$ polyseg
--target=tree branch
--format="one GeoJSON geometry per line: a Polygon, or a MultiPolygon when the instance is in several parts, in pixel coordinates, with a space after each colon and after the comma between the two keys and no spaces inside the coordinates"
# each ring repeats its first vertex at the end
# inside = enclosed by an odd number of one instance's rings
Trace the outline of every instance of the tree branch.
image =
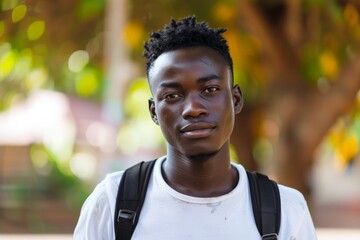
{"type": "Polygon", "coordinates": [[[246,22],[248,27],[261,39],[265,49],[270,59],[270,62],[273,63],[277,74],[281,77],[278,79],[276,79],[276,83],[283,84],[297,83],[301,82],[301,78],[299,75],[298,68],[300,64],[298,55],[295,53],[294,49],[289,42],[284,36],[283,32],[268,23],[255,4],[245,0],[239,0],[237,6],[241,16],[246,22]]]}
{"type": "Polygon", "coordinates": [[[302,26],[301,5],[301,1],[299,0],[288,0],[284,2],[287,6],[288,11],[286,13],[286,19],[284,22],[284,31],[286,35],[287,38],[292,46],[295,50],[295,51],[300,49],[301,39],[303,37],[301,33],[302,33],[302,26]]]}
{"type": "Polygon", "coordinates": [[[323,138],[339,117],[347,113],[353,105],[357,94],[360,89],[360,51],[343,70],[338,78],[327,92],[322,94],[315,93],[303,106],[303,110],[302,117],[296,126],[296,134],[299,140],[307,143],[303,145],[308,147],[307,151],[312,153],[321,142],[323,138]]]}

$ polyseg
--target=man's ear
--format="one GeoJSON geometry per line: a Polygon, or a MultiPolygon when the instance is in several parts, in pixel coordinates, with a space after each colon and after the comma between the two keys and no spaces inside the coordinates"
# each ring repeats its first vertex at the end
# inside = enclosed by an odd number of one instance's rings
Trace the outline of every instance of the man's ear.
{"type": "Polygon", "coordinates": [[[158,119],[155,111],[155,103],[153,99],[154,98],[150,98],[148,101],[149,112],[150,112],[151,117],[155,124],[159,125],[158,119]]]}
{"type": "Polygon", "coordinates": [[[243,107],[244,102],[243,95],[239,86],[237,84],[235,85],[234,85],[233,89],[232,89],[234,101],[234,108],[235,114],[236,114],[240,113],[243,107]]]}

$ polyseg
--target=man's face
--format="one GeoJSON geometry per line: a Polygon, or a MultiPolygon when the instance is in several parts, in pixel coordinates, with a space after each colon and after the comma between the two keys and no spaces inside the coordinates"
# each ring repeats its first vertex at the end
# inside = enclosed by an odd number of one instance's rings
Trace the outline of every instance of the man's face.
{"type": "Polygon", "coordinates": [[[221,55],[211,48],[205,47],[192,47],[172,51],[164,53],[157,58],[153,64],[149,72],[149,82],[153,95],[153,99],[149,100],[149,109],[155,123],[159,124],[165,138],[172,149],[188,156],[193,156],[212,153],[219,151],[228,141],[233,128],[235,114],[241,111],[242,103],[242,98],[240,90],[238,86],[232,87],[230,70],[228,65],[221,55]]]}

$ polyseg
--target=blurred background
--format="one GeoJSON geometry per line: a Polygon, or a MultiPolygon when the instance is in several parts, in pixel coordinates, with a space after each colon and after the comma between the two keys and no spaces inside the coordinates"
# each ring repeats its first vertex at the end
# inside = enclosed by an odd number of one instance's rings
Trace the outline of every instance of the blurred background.
{"type": "Polygon", "coordinates": [[[195,14],[199,20],[209,22],[212,27],[224,27],[229,30],[225,33],[234,62],[235,80],[241,87],[245,98],[245,107],[237,117],[232,138],[232,159],[251,170],[263,171],[281,183],[297,188],[306,196],[316,228],[333,228],[360,229],[360,1],[356,0],[222,0],[151,0],[0,0],[0,233],[71,234],[76,224],[82,204],[97,183],[108,173],[123,169],[142,160],[150,160],[165,153],[165,142],[158,127],[152,123],[147,110],[147,99],[151,97],[144,71],[143,44],[150,32],[160,29],[172,17],[176,19],[195,14]]]}

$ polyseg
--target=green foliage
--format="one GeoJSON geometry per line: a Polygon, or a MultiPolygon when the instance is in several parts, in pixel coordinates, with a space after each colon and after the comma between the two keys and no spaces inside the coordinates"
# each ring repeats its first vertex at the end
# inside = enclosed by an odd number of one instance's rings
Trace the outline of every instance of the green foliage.
{"type": "Polygon", "coordinates": [[[129,88],[128,93],[129,93],[124,103],[124,112],[128,118],[140,118],[144,119],[150,117],[149,112],[147,106],[147,101],[152,95],[148,86],[148,83],[146,78],[140,78],[134,80],[129,88]]]}
{"type": "Polygon", "coordinates": [[[2,18],[0,22],[0,96],[0,111],[5,110],[20,100],[26,97],[29,92],[39,88],[52,89],[98,101],[102,98],[103,90],[103,71],[102,62],[98,58],[99,52],[92,52],[102,43],[94,40],[101,32],[102,28],[90,28],[84,32],[84,26],[90,24],[94,26],[93,22],[102,23],[104,9],[106,0],[98,0],[96,1],[81,1],[75,6],[72,1],[64,1],[62,7],[54,10],[54,6],[45,1],[38,1],[28,5],[23,1],[3,1],[2,6],[2,18]],[[70,56],[82,49],[90,56],[88,60],[79,71],[75,72],[70,68],[80,60],[75,59],[70,66],[70,56]],[[61,22],[68,21],[71,16],[70,21],[77,24],[66,25],[61,22]],[[79,14],[78,18],[72,13],[76,11],[79,14]],[[79,36],[73,34],[78,32],[82,32],[79,36]],[[60,11],[53,15],[52,11],[60,11]],[[63,38],[65,42],[57,42],[63,38]],[[62,10],[65,15],[60,15],[62,10]],[[92,47],[87,49],[87,45],[92,47]]]}
{"type": "Polygon", "coordinates": [[[258,101],[262,91],[263,91],[262,85],[257,82],[251,74],[251,72],[250,72],[245,69],[241,69],[237,67],[235,68],[234,69],[234,83],[239,85],[241,87],[244,97],[245,103],[249,103],[258,101]]]}
{"type": "Polygon", "coordinates": [[[134,80],[130,86],[127,97],[123,105],[124,107],[125,118],[118,132],[118,147],[122,152],[131,156],[142,151],[149,151],[160,148],[165,146],[165,141],[158,126],[152,121],[148,108],[148,100],[152,95],[148,86],[147,79],[145,78],[140,78],[134,80]]]}
{"type": "Polygon", "coordinates": [[[77,9],[77,13],[79,17],[80,20],[84,20],[92,18],[96,18],[100,15],[101,15],[104,10],[107,0],[90,0],[92,1],[85,0],[81,0],[78,5],[77,9]]]}

